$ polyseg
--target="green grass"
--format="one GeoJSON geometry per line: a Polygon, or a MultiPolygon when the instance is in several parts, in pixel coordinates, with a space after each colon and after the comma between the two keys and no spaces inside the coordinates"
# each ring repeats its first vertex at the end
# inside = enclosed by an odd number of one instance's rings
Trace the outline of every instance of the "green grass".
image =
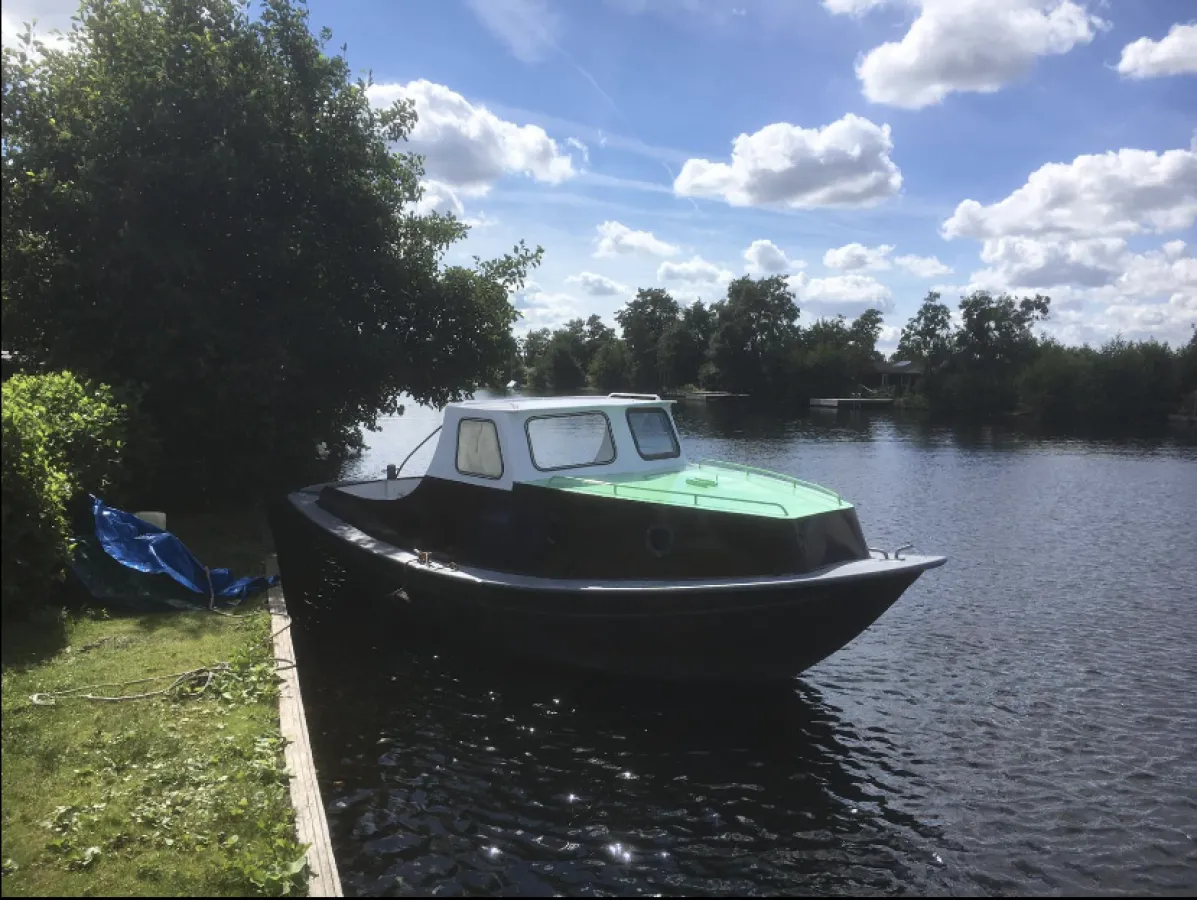
{"type": "MultiPolygon", "coordinates": [[[[39,620],[3,628],[2,722],[3,896],[184,895],[194,896],[304,893],[307,875],[295,834],[277,713],[277,684],[270,644],[270,618],[261,598],[240,610],[247,618],[226,618],[206,612],[121,615],[84,610],[69,615],[48,610],[39,620]],[[205,689],[195,685],[175,697],[109,704],[62,696],[53,706],[34,706],[29,695],[184,671],[219,662],[231,663],[205,689]]],[[[228,565],[237,574],[258,574],[265,554],[264,529],[240,515],[172,517],[168,523],[208,565],[228,565]]],[[[109,693],[129,693],[166,686],[156,684],[110,689],[109,693]]]]}

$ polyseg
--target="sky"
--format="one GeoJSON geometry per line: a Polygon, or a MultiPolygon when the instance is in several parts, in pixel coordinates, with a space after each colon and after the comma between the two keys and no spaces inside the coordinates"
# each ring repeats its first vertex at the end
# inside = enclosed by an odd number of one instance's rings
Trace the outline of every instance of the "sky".
{"type": "MultiPolygon", "coordinates": [[[[330,28],[357,75],[373,77],[370,101],[380,106],[411,98],[420,117],[407,148],[425,155],[425,208],[452,212],[472,226],[469,237],[450,251],[449,263],[502,254],[521,239],[544,248],[544,262],[516,299],[519,333],[596,313],[608,320],[641,287],[664,287],[682,302],[720,300],[730,279],[743,275],[785,275],[802,311],[800,322],[877,307],[886,317],[881,349],[893,349],[900,328],[932,289],[954,307],[962,294],[978,289],[1051,296],[1052,316],[1042,329],[1069,343],[1100,343],[1115,336],[1185,342],[1197,320],[1197,0],[378,0],[310,0],[310,25],[330,28]]],[[[71,0],[5,0],[2,26],[8,43],[17,23],[37,16],[39,33],[70,25],[71,0]]]]}

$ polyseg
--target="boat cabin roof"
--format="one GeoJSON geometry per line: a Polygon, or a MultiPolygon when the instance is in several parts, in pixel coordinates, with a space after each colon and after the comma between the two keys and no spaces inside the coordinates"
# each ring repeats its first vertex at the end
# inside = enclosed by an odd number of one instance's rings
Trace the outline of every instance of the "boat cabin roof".
{"type": "Polygon", "coordinates": [[[566,412],[591,409],[602,409],[638,406],[661,406],[674,403],[670,400],[663,400],[656,394],[612,393],[607,395],[592,395],[536,397],[493,398],[479,400],[472,400],[451,404],[447,408],[459,407],[463,409],[510,414],[533,411],[540,414],[550,411],[566,412]]]}
{"type": "Polygon", "coordinates": [[[619,475],[679,472],[688,465],[670,410],[671,402],[652,394],[620,394],[601,396],[496,398],[447,404],[436,450],[427,472],[428,476],[508,490],[515,484],[542,482],[558,476],[600,479],[619,475]]]}

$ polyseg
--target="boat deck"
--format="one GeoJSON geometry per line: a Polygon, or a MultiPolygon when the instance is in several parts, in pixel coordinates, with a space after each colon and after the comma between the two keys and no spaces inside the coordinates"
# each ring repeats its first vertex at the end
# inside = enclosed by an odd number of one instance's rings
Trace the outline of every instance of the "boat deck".
{"type": "Polygon", "coordinates": [[[674,472],[615,475],[605,477],[556,475],[533,484],[583,494],[775,518],[795,519],[852,507],[849,503],[834,492],[820,486],[766,470],[715,461],[703,461],[674,472]]]}

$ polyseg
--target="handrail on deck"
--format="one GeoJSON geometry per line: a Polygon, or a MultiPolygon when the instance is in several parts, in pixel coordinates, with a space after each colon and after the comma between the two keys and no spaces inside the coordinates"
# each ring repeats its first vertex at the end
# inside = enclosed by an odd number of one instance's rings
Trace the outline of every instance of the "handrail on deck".
{"type": "Polygon", "coordinates": [[[604,481],[576,476],[554,476],[549,479],[550,483],[555,482],[579,483],[598,487],[611,488],[613,496],[618,497],[620,488],[636,491],[680,496],[690,498],[696,508],[701,506],[703,500],[724,503],[734,503],[773,507],[781,511],[782,517],[789,516],[789,510],[783,504],[772,501],[733,497],[715,497],[697,492],[683,491],[632,484],[604,481]]]}
{"type": "Polygon", "coordinates": [[[805,481],[786,474],[760,468],[741,464],[708,459],[703,459],[692,464],[698,467],[720,468],[743,472],[746,476],[754,474],[790,483],[794,488],[802,486],[836,498],[838,505],[843,505],[843,497],[836,492],[819,484],[805,481]]]}

